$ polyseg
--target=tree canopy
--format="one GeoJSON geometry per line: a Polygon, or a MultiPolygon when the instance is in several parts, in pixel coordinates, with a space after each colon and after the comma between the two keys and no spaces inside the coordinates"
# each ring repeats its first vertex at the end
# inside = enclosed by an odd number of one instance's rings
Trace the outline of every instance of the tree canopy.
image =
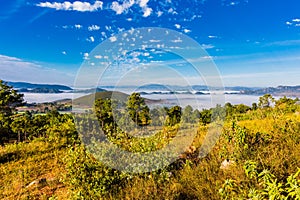
{"type": "Polygon", "coordinates": [[[2,80],[0,80],[0,143],[3,144],[4,140],[8,140],[9,136],[9,134],[11,131],[10,125],[12,120],[11,121],[11,116],[16,107],[22,105],[23,101],[23,94],[20,94],[10,86],[9,86],[2,80]]]}

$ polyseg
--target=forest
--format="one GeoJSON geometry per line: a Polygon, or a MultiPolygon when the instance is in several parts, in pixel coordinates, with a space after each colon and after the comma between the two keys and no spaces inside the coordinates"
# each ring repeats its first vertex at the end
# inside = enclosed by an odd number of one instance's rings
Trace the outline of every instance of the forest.
{"type": "Polygon", "coordinates": [[[0,199],[168,199],[264,199],[279,200],[300,199],[300,104],[298,98],[283,97],[276,100],[269,94],[265,94],[250,106],[227,103],[223,106],[217,104],[215,108],[201,110],[193,109],[190,105],[182,109],[180,106],[149,108],[139,93],[132,93],[124,103],[110,98],[96,99],[92,112],[73,114],[63,114],[53,108],[44,113],[27,112],[18,112],[17,107],[24,105],[23,95],[0,79],[0,199]],[[179,146],[169,149],[160,154],[154,154],[153,158],[145,156],[142,164],[137,166],[138,158],[125,156],[111,149],[110,142],[123,151],[135,153],[142,155],[164,149],[171,144],[174,139],[183,144],[190,144],[177,154],[172,151],[179,146]],[[119,165],[115,165],[115,157],[119,165]],[[169,162],[172,156],[176,158],[169,162]]]}

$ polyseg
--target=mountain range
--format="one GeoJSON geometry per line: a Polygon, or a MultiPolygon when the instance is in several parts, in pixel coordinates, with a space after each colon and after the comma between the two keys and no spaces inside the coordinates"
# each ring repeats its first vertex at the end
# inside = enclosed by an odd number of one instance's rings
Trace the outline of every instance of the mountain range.
{"type": "MultiPolygon", "coordinates": [[[[21,92],[40,93],[60,93],[65,92],[84,93],[88,93],[101,92],[109,90],[116,90],[116,91],[129,88],[136,88],[135,86],[122,86],[118,87],[110,86],[105,86],[97,88],[78,90],[79,89],[74,89],[68,86],[55,84],[36,84],[24,82],[7,82],[7,84],[17,89],[21,92]]],[[[245,87],[241,86],[231,87],[224,87],[225,91],[234,91],[234,94],[257,95],[263,95],[267,93],[276,96],[283,96],[300,97],[300,85],[298,86],[289,86],[267,87],[245,87]]],[[[205,91],[209,92],[209,89],[214,90],[219,90],[224,88],[209,88],[208,86],[202,85],[182,86],[170,85],[151,84],[138,87],[136,91],[141,91],[142,94],[169,94],[182,92],[187,93],[193,93],[189,91],[194,91],[193,94],[208,94],[199,91],[205,91]]]]}

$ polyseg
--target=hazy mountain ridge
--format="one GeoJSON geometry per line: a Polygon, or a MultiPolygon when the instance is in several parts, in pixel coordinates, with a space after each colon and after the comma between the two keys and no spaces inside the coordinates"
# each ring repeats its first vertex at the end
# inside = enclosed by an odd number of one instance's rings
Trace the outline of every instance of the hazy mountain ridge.
{"type": "Polygon", "coordinates": [[[7,84],[15,88],[20,89],[28,89],[26,90],[33,89],[46,89],[61,90],[65,90],[69,91],[74,90],[71,87],[63,85],[55,84],[36,84],[25,82],[7,82],[7,84]]]}
{"type": "Polygon", "coordinates": [[[244,90],[240,91],[241,94],[256,95],[263,95],[267,93],[270,94],[280,96],[291,96],[300,97],[300,86],[279,86],[277,87],[272,87],[264,88],[253,90],[244,90]]]}
{"type": "Polygon", "coordinates": [[[281,96],[291,96],[300,97],[300,85],[296,86],[285,86],[281,85],[277,87],[249,87],[239,86],[219,88],[217,87],[211,87],[203,85],[196,85],[186,86],[170,85],[152,84],[144,85],[139,87],[133,86],[117,86],[119,87],[111,86],[105,86],[96,88],[86,89],[78,90],[80,89],[74,89],[70,87],[65,85],[51,84],[36,84],[24,82],[6,82],[11,86],[17,89],[21,92],[40,93],[61,93],[65,91],[67,92],[82,93],[88,93],[103,92],[108,90],[112,90],[116,91],[124,89],[132,88],[136,88],[140,93],[145,95],[158,94],[196,94],[200,95],[209,94],[209,90],[225,90],[227,94],[233,94],[232,92],[227,91],[234,91],[234,94],[256,95],[263,95],[267,93],[274,95],[281,96]]]}

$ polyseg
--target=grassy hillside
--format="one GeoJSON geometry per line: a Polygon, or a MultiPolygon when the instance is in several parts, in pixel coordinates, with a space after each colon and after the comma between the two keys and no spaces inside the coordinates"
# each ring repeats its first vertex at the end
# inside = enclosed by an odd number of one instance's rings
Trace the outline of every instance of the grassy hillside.
{"type": "MultiPolygon", "coordinates": [[[[281,101],[274,108],[270,107],[250,109],[241,109],[241,106],[231,107],[231,112],[227,112],[227,116],[219,139],[207,156],[199,159],[200,148],[207,134],[207,129],[215,124],[200,124],[195,138],[190,148],[186,150],[175,163],[158,171],[141,174],[130,174],[112,169],[97,161],[74,136],[74,125],[71,120],[62,114],[57,122],[54,114],[49,116],[50,123],[46,125],[46,137],[41,137],[32,141],[10,144],[0,148],[0,199],[7,199],[159,199],[280,199],[300,199],[300,106],[292,103],[283,103],[288,101],[281,101]],[[35,180],[36,184],[29,186],[35,180]]],[[[148,137],[139,141],[129,138],[123,139],[121,135],[117,135],[115,142],[120,145],[124,145],[129,150],[146,152],[164,145],[168,141],[167,136],[176,130],[176,126],[165,128],[152,142],[148,137]]],[[[108,149],[102,149],[105,153],[110,153],[108,149]]]]}
{"type": "Polygon", "coordinates": [[[46,199],[58,197],[61,199],[68,199],[68,189],[62,182],[65,173],[66,173],[63,161],[64,158],[67,154],[67,149],[62,140],[59,144],[50,142],[45,139],[38,139],[27,143],[11,144],[4,147],[0,147],[0,199],[46,199]]]}
{"type": "MultiPolygon", "coordinates": [[[[122,92],[114,91],[115,92],[109,91],[102,91],[104,92],[99,92],[83,96],[84,97],[80,97],[74,100],[73,99],[73,104],[76,105],[82,106],[93,105],[95,100],[98,99],[109,99],[111,98],[119,100],[122,102],[126,102],[129,96],[129,95],[122,92]]],[[[160,100],[155,100],[145,99],[146,103],[149,103],[160,102],[160,100]]]]}
{"type": "Polygon", "coordinates": [[[78,98],[73,101],[73,104],[78,105],[85,106],[89,105],[93,105],[95,99],[110,99],[112,96],[112,94],[114,98],[120,99],[120,100],[125,102],[127,99],[129,95],[126,94],[121,92],[103,91],[105,92],[99,92],[92,94],[86,95],[82,97],[78,98]]]}

